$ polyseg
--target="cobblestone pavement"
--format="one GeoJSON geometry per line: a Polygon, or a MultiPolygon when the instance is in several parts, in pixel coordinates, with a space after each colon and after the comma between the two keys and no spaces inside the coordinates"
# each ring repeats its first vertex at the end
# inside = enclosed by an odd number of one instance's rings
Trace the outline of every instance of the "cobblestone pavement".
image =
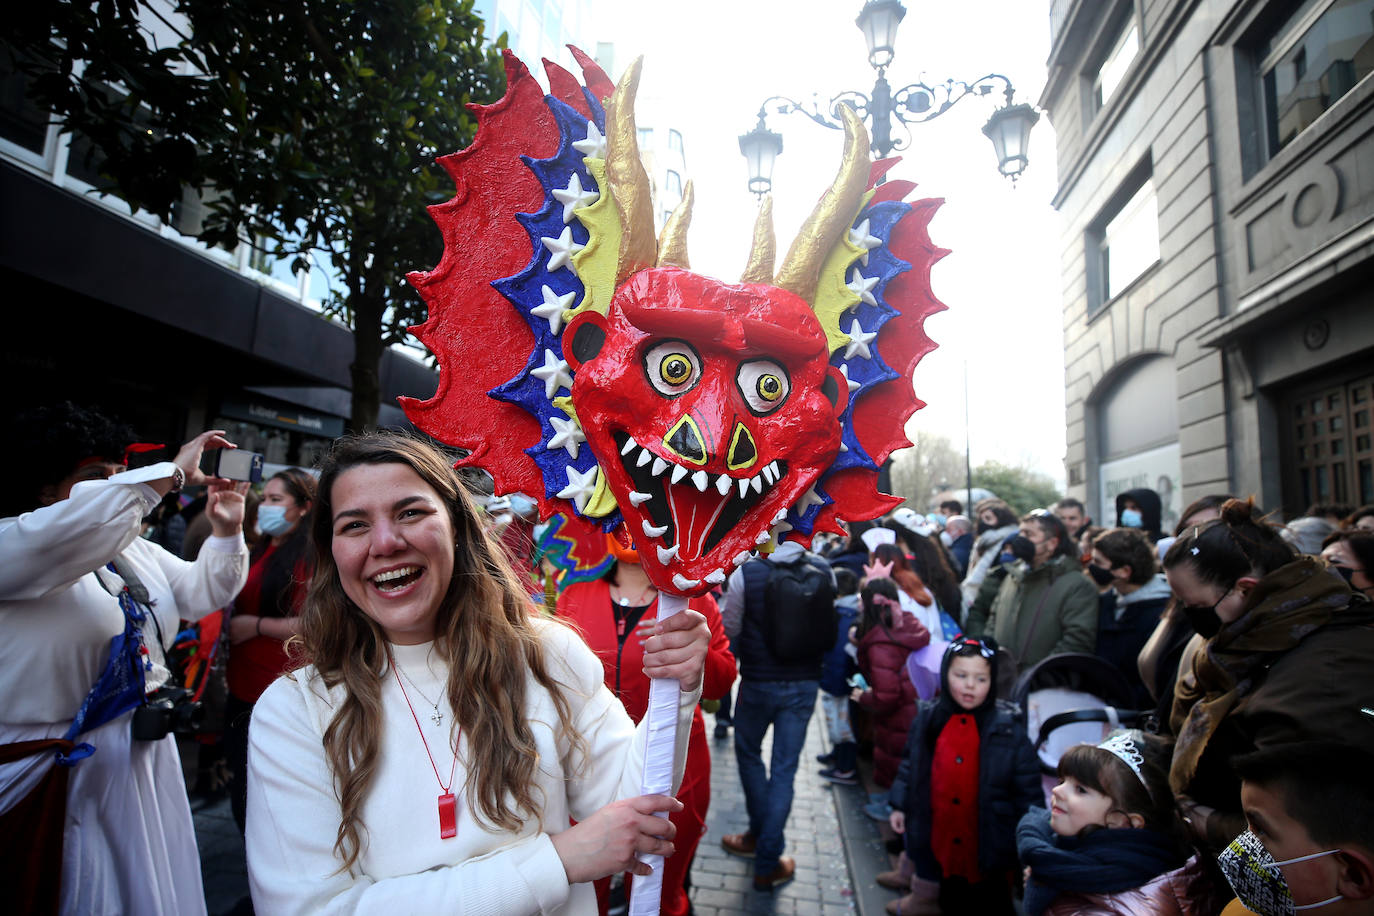
{"type": "MultiPolygon", "coordinates": [[[[733,730],[729,739],[712,741],[712,799],[707,818],[707,832],[700,845],[691,871],[693,908],[697,916],[724,914],[797,914],[801,916],[829,916],[856,912],[854,896],[831,785],[819,776],[815,756],[825,751],[823,714],[818,706],[813,716],[794,785],[794,802],[785,830],[786,854],[796,858],[796,879],[770,892],[756,892],[752,886],[752,862],[726,853],[720,845],[722,835],[746,831],[748,820],[733,748],[733,730]]],[[[764,743],[764,760],[768,760],[771,735],[764,743]]],[[[713,727],[712,718],[708,716],[708,735],[713,727]]]]}
{"type": "MultiPolygon", "coordinates": [[[[780,914],[784,916],[832,916],[881,912],[881,906],[858,906],[874,893],[870,875],[887,866],[874,826],[856,811],[864,799],[862,789],[833,787],[819,776],[815,756],[825,751],[823,715],[818,705],[811,721],[795,784],[795,798],[786,829],[787,853],[797,859],[796,879],[770,893],[753,891],[751,861],[728,855],[719,845],[721,836],[747,829],[747,817],[733,749],[733,738],[712,742],[712,801],[707,820],[707,831],[699,846],[691,872],[691,896],[696,916],[724,916],[728,914],[780,914]],[[857,901],[850,867],[862,883],[857,901]]],[[[226,798],[207,805],[200,801],[192,804],[209,916],[243,916],[250,913],[243,847],[226,798]]],[[[707,715],[708,736],[714,723],[707,715]]],[[[770,739],[765,740],[765,760],[770,739]]]]}

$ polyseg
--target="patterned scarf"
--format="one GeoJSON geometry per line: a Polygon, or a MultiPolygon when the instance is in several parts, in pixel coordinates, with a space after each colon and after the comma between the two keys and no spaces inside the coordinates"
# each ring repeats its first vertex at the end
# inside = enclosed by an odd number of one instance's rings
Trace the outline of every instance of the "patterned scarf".
{"type": "Polygon", "coordinates": [[[1225,626],[1193,657],[1194,686],[1179,681],[1171,717],[1172,730],[1178,736],[1170,774],[1170,785],[1175,794],[1186,794],[1198,769],[1199,762],[1218,727],[1244,697],[1253,692],[1269,667],[1313,632],[1340,617],[1342,622],[1360,623],[1374,620],[1374,615],[1365,602],[1353,602],[1351,589],[1321,561],[1307,555],[1263,577],[1250,592],[1242,616],[1225,626]]]}

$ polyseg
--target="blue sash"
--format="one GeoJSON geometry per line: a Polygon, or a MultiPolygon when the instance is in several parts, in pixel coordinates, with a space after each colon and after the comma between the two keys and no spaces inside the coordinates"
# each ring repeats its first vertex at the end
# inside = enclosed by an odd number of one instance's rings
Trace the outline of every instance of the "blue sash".
{"type": "MultiPolygon", "coordinates": [[[[105,668],[83,701],[64,739],[70,741],[79,735],[112,721],[143,703],[145,692],[145,670],[151,665],[143,645],[142,624],[149,615],[135,598],[131,588],[137,588],[144,604],[150,604],[146,591],[125,564],[115,561],[105,567],[123,578],[126,584],[115,594],[124,617],[124,629],[111,640],[109,657],[105,668]]],[[[58,753],[57,760],[60,765],[73,766],[96,751],[92,744],[81,742],[68,753],[58,753]]]]}

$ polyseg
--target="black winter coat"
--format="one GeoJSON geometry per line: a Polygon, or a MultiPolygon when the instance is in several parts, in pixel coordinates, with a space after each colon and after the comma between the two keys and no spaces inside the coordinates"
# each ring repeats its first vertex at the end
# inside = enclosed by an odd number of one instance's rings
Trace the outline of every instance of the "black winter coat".
{"type": "MultiPolygon", "coordinates": [[[[1016,827],[1022,816],[1032,807],[1044,807],[1044,795],[1038,761],[1028,737],[1024,716],[1017,706],[998,699],[993,715],[986,717],[980,732],[978,816],[978,867],[985,879],[1017,868],[1016,827]]],[[[920,878],[939,881],[943,874],[930,848],[931,826],[931,755],[935,740],[928,733],[939,700],[922,702],[908,734],[905,754],[889,794],[889,803],[906,813],[906,848],[920,878]]]]}

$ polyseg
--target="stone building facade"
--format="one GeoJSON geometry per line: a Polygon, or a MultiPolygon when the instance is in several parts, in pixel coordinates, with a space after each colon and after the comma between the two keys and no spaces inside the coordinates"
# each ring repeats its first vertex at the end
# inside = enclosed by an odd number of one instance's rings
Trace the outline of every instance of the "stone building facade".
{"type": "Polygon", "coordinates": [[[1153,486],[1165,499],[1167,529],[1190,500],[1209,493],[1253,494],[1262,506],[1291,518],[1313,503],[1374,503],[1374,86],[1374,0],[1052,0],[1049,78],[1040,102],[1057,130],[1059,186],[1053,203],[1063,216],[1061,259],[1067,410],[1066,472],[1070,494],[1083,498],[1099,521],[1114,523],[1114,495],[1133,486],[1153,486]]]}

